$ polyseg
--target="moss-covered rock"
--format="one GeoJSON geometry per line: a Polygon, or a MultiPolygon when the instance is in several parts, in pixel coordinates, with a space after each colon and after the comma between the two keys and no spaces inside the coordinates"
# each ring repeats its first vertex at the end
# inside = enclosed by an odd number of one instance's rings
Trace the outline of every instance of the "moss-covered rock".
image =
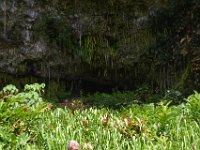
{"type": "MultiPolygon", "coordinates": [[[[111,87],[117,87],[125,89],[134,88],[146,84],[155,88],[160,88],[161,90],[175,86],[175,82],[179,73],[184,72],[188,63],[191,59],[182,66],[183,62],[178,60],[187,58],[181,54],[184,45],[178,44],[181,40],[182,34],[186,32],[180,27],[188,28],[187,22],[175,23],[181,17],[186,19],[189,17],[180,9],[186,7],[188,11],[192,9],[194,15],[198,16],[196,5],[184,3],[178,3],[174,6],[172,2],[152,1],[111,0],[95,1],[84,0],[80,1],[50,0],[37,1],[35,0],[20,0],[6,1],[2,0],[0,4],[0,43],[0,72],[4,72],[15,75],[29,75],[36,76],[48,79],[57,79],[77,81],[78,80],[86,81],[111,87]],[[176,7],[179,8],[180,14],[175,13],[176,7]],[[174,27],[169,27],[172,22],[174,27]]],[[[198,44],[198,40],[193,42],[198,44]]],[[[183,39],[182,43],[187,41],[183,39]]],[[[193,33],[197,36],[197,33],[193,33]]]]}

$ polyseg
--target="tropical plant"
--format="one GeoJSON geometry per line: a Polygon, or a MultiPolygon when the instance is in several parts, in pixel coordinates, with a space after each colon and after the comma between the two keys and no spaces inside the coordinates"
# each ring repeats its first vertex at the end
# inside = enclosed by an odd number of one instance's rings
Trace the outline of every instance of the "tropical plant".
{"type": "Polygon", "coordinates": [[[46,110],[48,106],[47,103],[43,102],[41,95],[41,92],[44,87],[44,84],[33,84],[31,85],[26,85],[23,92],[18,93],[17,94],[18,90],[14,85],[9,85],[3,88],[4,89],[0,92],[4,94],[3,95],[0,99],[0,131],[1,129],[0,136],[0,144],[2,144],[2,148],[4,149],[23,148],[28,142],[32,142],[34,140],[35,132],[33,125],[37,122],[38,119],[40,119],[39,115],[42,111],[46,110]]]}
{"type": "Polygon", "coordinates": [[[200,122],[200,117],[199,119],[200,115],[200,95],[199,93],[195,91],[195,93],[187,98],[186,101],[187,102],[186,107],[188,113],[190,117],[191,118],[198,122],[199,124],[200,122]]]}

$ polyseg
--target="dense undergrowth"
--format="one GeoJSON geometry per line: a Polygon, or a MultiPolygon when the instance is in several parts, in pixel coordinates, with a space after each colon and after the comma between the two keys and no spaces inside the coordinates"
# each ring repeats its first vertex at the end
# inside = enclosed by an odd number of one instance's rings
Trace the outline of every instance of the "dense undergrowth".
{"type": "MultiPolygon", "coordinates": [[[[119,150],[158,149],[173,149],[192,150],[200,149],[200,127],[199,129],[200,122],[199,118],[200,114],[200,94],[196,92],[183,101],[186,101],[178,105],[170,105],[170,101],[162,101],[158,103],[141,104],[135,103],[129,104],[128,107],[123,105],[117,109],[114,109],[106,107],[86,107],[82,102],[77,100],[72,103],[70,108],[58,108],[54,107],[49,103],[43,101],[42,95],[44,84],[33,84],[31,85],[26,85],[23,91],[19,92],[15,86],[9,85],[2,89],[0,96],[0,149],[34,149],[65,150],[68,141],[74,139],[80,143],[80,148],[83,149],[84,143],[90,143],[96,150],[119,150]]],[[[131,98],[130,93],[117,94],[111,98],[115,97],[119,99],[115,101],[120,105],[123,104],[123,100],[131,98]]],[[[104,98],[110,96],[98,94],[93,96],[98,103],[104,98]]],[[[86,100],[91,101],[92,95],[86,100]]]]}

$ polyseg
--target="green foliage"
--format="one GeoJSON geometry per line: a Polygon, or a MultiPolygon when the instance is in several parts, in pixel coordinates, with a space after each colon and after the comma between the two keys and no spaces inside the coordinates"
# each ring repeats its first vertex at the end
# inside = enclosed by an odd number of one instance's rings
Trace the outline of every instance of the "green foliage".
{"type": "Polygon", "coordinates": [[[80,53],[81,58],[89,64],[91,63],[93,56],[94,58],[95,50],[96,42],[95,38],[91,38],[89,37],[85,39],[83,48],[81,49],[79,53],[80,53]]]}
{"type": "Polygon", "coordinates": [[[185,111],[184,105],[170,106],[167,104],[161,103],[156,106],[154,104],[134,105],[128,108],[123,108],[119,110],[115,110],[102,108],[90,108],[83,110],[72,111],[68,109],[64,109],[57,108],[50,114],[43,114],[45,119],[38,130],[42,133],[37,136],[42,140],[37,141],[40,146],[45,144],[48,149],[64,149],[70,139],[74,139],[80,143],[81,150],[85,142],[86,143],[91,143],[95,149],[99,149],[101,150],[106,149],[110,150],[119,148],[120,149],[137,150],[138,148],[143,149],[179,149],[181,144],[181,149],[191,149],[194,147],[199,148],[200,140],[198,139],[198,135],[200,128],[196,121],[191,121],[188,115],[185,111]],[[55,128],[57,132],[52,132],[55,128]]]}
{"type": "Polygon", "coordinates": [[[16,88],[17,87],[11,84],[9,85],[8,85],[1,90],[3,91],[0,91],[0,94],[3,95],[13,95],[18,93],[18,89],[16,88]]]}
{"type": "MultiPolygon", "coordinates": [[[[78,100],[74,101],[72,109],[66,108],[57,108],[52,110],[50,105],[46,105],[43,101],[37,109],[31,106],[25,107],[29,103],[24,104],[24,99],[39,99],[40,93],[44,87],[44,84],[35,84],[31,85],[26,85],[24,91],[14,95],[7,95],[0,99],[0,149],[38,149],[61,150],[66,149],[68,141],[74,139],[80,144],[80,149],[84,149],[84,145],[89,142],[95,149],[102,150],[106,149],[110,150],[117,149],[125,149],[129,150],[146,149],[158,150],[163,149],[200,149],[200,144],[199,135],[200,129],[199,124],[200,102],[200,94],[196,92],[192,95],[188,97],[185,104],[173,106],[168,103],[161,102],[158,104],[140,104],[142,105],[133,104],[126,108],[121,102],[119,109],[101,108],[84,108],[83,104],[78,100]],[[34,97],[34,94],[30,92],[38,92],[38,95],[34,97]],[[26,96],[29,92],[30,96],[26,96]],[[49,109],[51,111],[43,111],[49,109]]],[[[98,99],[114,100],[119,103],[118,99],[128,102],[135,97],[135,93],[127,92],[116,92],[111,95],[107,94],[96,94],[92,97],[98,99]]],[[[145,91],[143,88],[139,91],[145,91]]]]}
{"type": "MultiPolygon", "coordinates": [[[[116,108],[123,106],[128,106],[132,104],[137,104],[157,102],[162,97],[157,94],[151,89],[147,87],[143,87],[133,91],[125,91],[121,92],[119,91],[115,91],[109,94],[107,93],[100,93],[98,92],[92,95],[88,95],[84,97],[83,98],[83,102],[88,104],[96,106],[100,106],[116,108]]],[[[178,100],[174,98],[175,101],[178,100]]]]}
{"type": "Polygon", "coordinates": [[[169,104],[172,102],[167,102],[169,103],[165,104],[161,102],[160,105],[160,109],[158,109],[156,113],[157,113],[157,117],[158,123],[159,128],[157,128],[157,135],[161,136],[162,135],[166,136],[170,134],[167,132],[170,132],[171,128],[170,121],[171,123],[171,120],[175,119],[175,118],[177,114],[173,112],[169,106],[169,104]]]}
{"type": "Polygon", "coordinates": [[[182,93],[180,91],[174,90],[167,90],[165,93],[165,95],[163,99],[165,100],[172,101],[173,104],[178,104],[184,101],[182,100],[183,98],[182,93]]]}
{"type": "Polygon", "coordinates": [[[199,119],[200,113],[200,95],[199,93],[195,91],[195,93],[187,98],[186,100],[187,104],[186,103],[186,108],[189,114],[190,118],[191,118],[198,122],[199,124],[200,122],[200,117],[199,119]]]}
{"type": "Polygon", "coordinates": [[[29,92],[34,91],[35,92],[39,92],[37,93],[45,92],[43,91],[45,87],[45,84],[43,83],[41,84],[36,83],[29,85],[25,85],[24,91],[29,92]]]}
{"type": "Polygon", "coordinates": [[[121,92],[117,91],[119,92],[113,92],[112,94],[102,93],[96,93],[93,95],[89,95],[83,98],[83,102],[88,104],[103,107],[101,106],[110,107],[118,107],[123,105],[125,106],[129,105],[133,103],[137,103],[138,102],[138,98],[136,94],[136,93],[129,91],[125,92],[121,92]]]}
{"type": "Polygon", "coordinates": [[[13,85],[9,85],[3,88],[1,92],[2,93],[2,97],[0,99],[0,146],[1,144],[3,149],[18,148],[24,148],[24,146],[28,143],[33,141],[34,139],[35,134],[35,130],[33,126],[37,121],[39,118],[39,114],[45,110],[47,109],[47,105],[42,99],[42,91],[45,85],[43,84],[36,84],[38,83],[30,85],[26,85],[23,92],[18,93],[18,89],[13,85]]]}

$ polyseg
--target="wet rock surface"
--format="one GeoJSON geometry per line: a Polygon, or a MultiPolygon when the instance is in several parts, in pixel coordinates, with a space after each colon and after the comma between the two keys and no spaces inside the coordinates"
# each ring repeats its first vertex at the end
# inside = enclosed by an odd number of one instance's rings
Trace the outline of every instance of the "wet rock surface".
{"type": "Polygon", "coordinates": [[[131,70],[127,69],[132,67],[134,61],[137,56],[137,51],[132,50],[138,48],[133,42],[123,41],[122,37],[132,38],[130,37],[145,26],[144,25],[148,18],[144,16],[140,17],[131,16],[128,14],[110,14],[93,10],[82,9],[85,7],[84,6],[80,7],[70,6],[74,9],[68,8],[62,9],[56,6],[61,6],[49,1],[39,2],[35,0],[1,0],[0,5],[0,72],[3,72],[15,75],[35,75],[39,77],[45,77],[69,79],[75,79],[79,78],[96,83],[100,82],[106,85],[119,85],[125,83],[133,84],[128,78],[123,76],[131,70]],[[120,20],[118,26],[113,19],[116,15],[120,20]],[[125,22],[129,27],[125,29],[125,22]],[[119,78],[123,81],[118,82],[119,78]],[[123,68],[126,64],[127,68],[123,68]]]}

